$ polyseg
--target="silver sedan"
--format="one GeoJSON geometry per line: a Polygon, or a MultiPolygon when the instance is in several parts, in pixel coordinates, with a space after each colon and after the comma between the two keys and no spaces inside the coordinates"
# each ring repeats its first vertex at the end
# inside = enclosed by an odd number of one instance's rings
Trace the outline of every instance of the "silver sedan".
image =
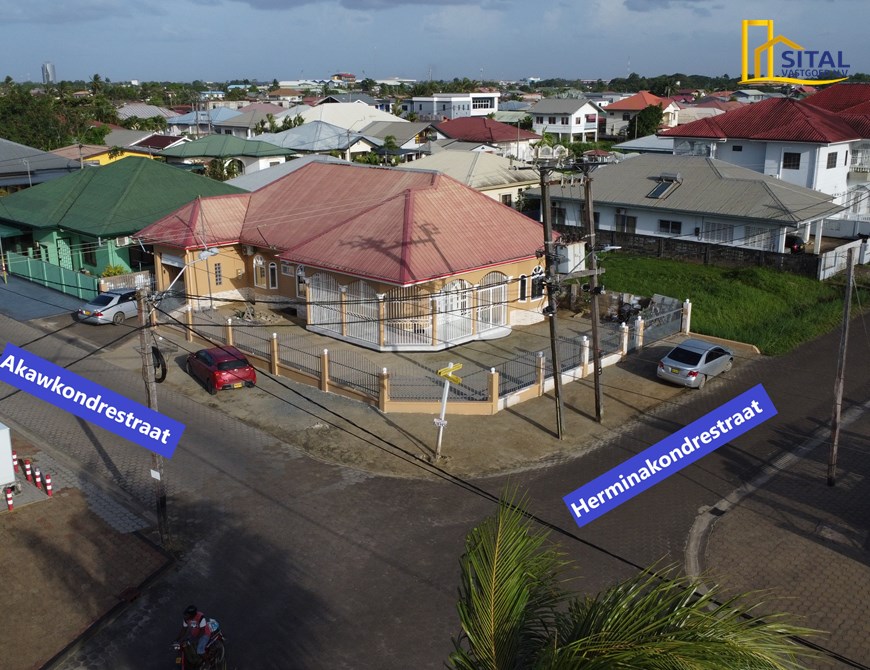
{"type": "Polygon", "coordinates": [[[703,388],[708,378],[730,370],[733,365],[733,353],[729,350],[716,344],[697,339],[687,339],[668,353],[658,364],[657,377],[673,383],[692,388],[703,388]]]}

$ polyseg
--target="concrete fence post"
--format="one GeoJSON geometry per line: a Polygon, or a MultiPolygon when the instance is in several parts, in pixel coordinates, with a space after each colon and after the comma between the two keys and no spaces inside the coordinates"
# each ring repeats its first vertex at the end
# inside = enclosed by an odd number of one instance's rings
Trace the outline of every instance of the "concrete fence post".
{"type": "Polygon", "coordinates": [[[277,337],[277,333],[273,332],[270,342],[270,373],[274,375],[279,375],[279,349],[277,337]]]}
{"type": "Polygon", "coordinates": [[[545,392],[545,382],[546,376],[545,355],[543,351],[537,352],[536,367],[536,372],[538,391],[538,397],[543,396],[545,392]]]}
{"type": "Polygon", "coordinates": [[[489,385],[489,398],[491,405],[491,412],[494,416],[498,411],[499,403],[499,392],[500,378],[498,373],[495,368],[490,368],[489,385]]]}
{"type": "Polygon", "coordinates": [[[389,399],[390,392],[389,377],[389,373],[387,368],[383,368],[380,375],[379,382],[379,389],[378,408],[382,413],[386,413],[386,409],[389,399]]]}
{"type": "Polygon", "coordinates": [[[636,348],[639,350],[643,348],[645,340],[645,323],[642,316],[638,315],[636,319],[635,328],[635,332],[636,348]]]}
{"type": "Polygon", "coordinates": [[[622,356],[627,356],[629,349],[629,329],[627,323],[624,322],[620,324],[620,352],[622,356]]]}
{"type": "Polygon", "coordinates": [[[234,346],[234,342],[232,322],[232,317],[227,317],[225,325],[225,338],[227,346],[234,346]]]}
{"type": "Polygon", "coordinates": [[[329,358],[328,349],[324,349],[320,357],[321,366],[320,383],[320,390],[324,392],[329,392],[329,358]]]}
{"type": "Polygon", "coordinates": [[[692,305],[688,297],[683,304],[682,317],[681,332],[688,335],[691,331],[691,321],[692,305]]]}

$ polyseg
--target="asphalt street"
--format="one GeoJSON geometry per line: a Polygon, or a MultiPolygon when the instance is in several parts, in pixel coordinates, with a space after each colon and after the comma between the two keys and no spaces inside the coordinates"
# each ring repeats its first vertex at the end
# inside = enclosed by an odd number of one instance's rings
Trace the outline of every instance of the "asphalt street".
{"type": "MultiPolygon", "coordinates": [[[[175,456],[165,466],[171,504],[171,530],[180,557],[173,569],[57,667],[67,670],[96,667],[158,668],[171,661],[168,642],[178,630],[178,612],[190,601],[222,618],[235,668],[442,668],[457,630],[456,597],[459,558],[467,530],[495,508],[492,499],[509,485],[529,490],[530,510],[553,528],[565,551],[579,562],[578,590],[594,592],[653,563],[683,565],[688,533],[698,515],[803,443],[830,420],[838,333],[832,333],[780,358],[759,360],[697,393],[683,393],[600,440],[579,457],[566,454],[538,468],[470,481],[429,470],[417,478],[386,477],[314,460],[295,447],[220,411],[225,398],[206,402],[168,386],[160,388],[160,410],[188,426],[175,456]],[[579,530],[560,499],[566,494],[760,382],[779,411],[774,418],[579,530]]],[[[153,501],[149,453],[24,394],[2,392],[0,412],[95,473],[114,482],[148,509],[153,501]]],[[[59,317],[51,322],[62,329],[53,337],[29,324],[0,317],[0,337],[65,366],[96,348],[59,317]]],[[[72,364],[72,370],[143,403],[142,380],[99,354],[72,364]]],[[[844,407],[862,405],[870,396],[867,343],[857,339],[850,352],[844,407]]],[[[863,418],[844,431],[839,465],[844,481],[863,475],[856,456],[867,441],[863,418]]],[[[713,565],[725,586],[758,586],[743,576],[756,561],[754,546],[734,547],[732,565],[713,565]]],[[[287,407],[285,420],[314,428],[323,420],[335,420],[317,404],[298,394],[287,407]]],[[[817,449],[800,491],[823,502],[839,490],[826,487],[824,455],[817,449]]],[[[831,637],[830,648],[861,664],[870,661],[868,647],[831,637]]],[[[794,579],[836,580],[823,564],[794,579]]],[[[371,436],[348,431],[348,438],[369,449],[371,436]]],[[[867,510],[855,508],[853,524],[867,526],[867,510]]],[[[868,602],[868,583],[849,585],[868,602]]],[[[98,335],[113,338],[118,328],[106,327],[98,335]]],[[[852,559],[867,564],[863,550],[852,559]]]]}

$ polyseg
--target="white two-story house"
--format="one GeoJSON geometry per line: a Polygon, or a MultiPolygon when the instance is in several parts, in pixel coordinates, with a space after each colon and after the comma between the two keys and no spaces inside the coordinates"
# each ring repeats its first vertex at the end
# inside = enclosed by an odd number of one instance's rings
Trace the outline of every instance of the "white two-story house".
{"type": "Polygon", "coordinates": [[[466,117],[485,117],[498,111],[498,107],[500,96],[500,92],[477,92],[473,93],[436,93],[431,96],[416,96],[401,102],[402,115],[407,117],[411,114],[415,115],[417,121],[440,121],[466,117]]]}
{"type": "Polygon", "coordinates": [[[546,98],[536,103],[529,109],[529,113],[532,118],[532,131],[539,135],[547,134],[554,137],[557,141],[578,142],[597,142],[599,117],[603,112],[596,104],[586,99],[552,98],[546,98]]]}
{"type": "MultiPolygon", "coordinates": [[[[787,253],[786,237],[793,234],[807,239],[813,224],[842,210],[829,196],[807,188],[793,186],[755,171],[706,157],[646,154],[595,169],[593,176],[594,221],[596,230],[695,243],[731,246],[760,251],[787,253]]],[[[551,220],[557,226],[586,228],[583,214],[585,185],[579,180],[565,180],[550,186],[551,220]]],[[[523,194],[526,199],[540,199],[540,189],[530,189],[523,194]]]]}
{"type": "MultiPolygon", "coordinates": [[[[838,113],[810,104],[812,96],[803,101],[787,98],[770,99],[664,131],[660,135],[674,138],[674,155],[696,155],[707,156],[732,163],[801,187],[813,189],[832,196],[835,203],[847,209],[836,218],[860,218],[870,215],[867,160],[870,156],[870,116],[838,113]]],[[[852,230],[847,236],[855,235],[857,230],[852,230]]]]}

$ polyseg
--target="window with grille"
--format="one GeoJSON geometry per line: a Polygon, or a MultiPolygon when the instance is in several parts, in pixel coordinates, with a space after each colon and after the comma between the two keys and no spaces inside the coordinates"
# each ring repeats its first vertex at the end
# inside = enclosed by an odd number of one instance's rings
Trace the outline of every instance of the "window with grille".
{"type": "Polygon", "coordinates": [[[519,279],[519,296],[518,300],[521,302],[525,302],[528,298],[528,277],[525,275],[521,275],[519,279]]]}
{"type": "Polygon", "coordinates": [[[681,230],[682,224],[680,221],[664,220],[659,220],[659,232],[662,233],[676,235],[680,235],[682,231],[681,230]]]}
{"type": "Polygon", "coordinates": [[[544,296],[544,271],[541,266],[537,266],[533,272],[532,276],[531,295],[532,300],[544,296]]]}
{"type": "Polygon", "coordinates": [[[800,169],[800,160],[801,156],[800,153],[792,152],[784,152],[783,157],[783,169],[796,170],[800,169]]]}
{"type": "Polygon", "coordinates": [[[715,222],[705,222],[702,233],[702,238],[704,241],[714,243],[729,244],[733,242],[734,233],[734,225],[715,222]]]}
{"type": "Polygon", "coordinates": [[[258,255],[253,258],[254,278],[254,283],[255,287],[266,288],[266,272],[265,263],[263,257],[258,255]]]}
{"type": "Polygon", "coordinates": [[[762,250],[773,250],[773,240],[772,231],[767,228],[759,226],[745,226],[745,235],[744,246],[762,250]]]}
{"type": "Polygon", "coordinates": [[[281,261],[281,274],[287,276],[294,276],[293,264],[287,261],[281,261]]]}
{"type": "Polygon", "coordinates": [[[633,234],[636,232],[637,217],[624,214],[617,214],[616,219],[616,228],[617,232],[623,232],[633,234]]]}
{"type": "Polygon", "coordinates": [[[510,194],[503,194],[501,197],[501,203],[507,206],[512,206],[512,195],[510,194]]]}
{"type": "Polygon", "coordinates": [[[215,285],[220,286],[223,280],[222,271],[222,265],[219,261],[213,264],[214,272],[215,285]]]}
{"type": "Polygon", "coordinates": [[[837,161],[837,152],[832,152],[827,155],[827,169],[831,169],[836,167],[837,161]]]}

